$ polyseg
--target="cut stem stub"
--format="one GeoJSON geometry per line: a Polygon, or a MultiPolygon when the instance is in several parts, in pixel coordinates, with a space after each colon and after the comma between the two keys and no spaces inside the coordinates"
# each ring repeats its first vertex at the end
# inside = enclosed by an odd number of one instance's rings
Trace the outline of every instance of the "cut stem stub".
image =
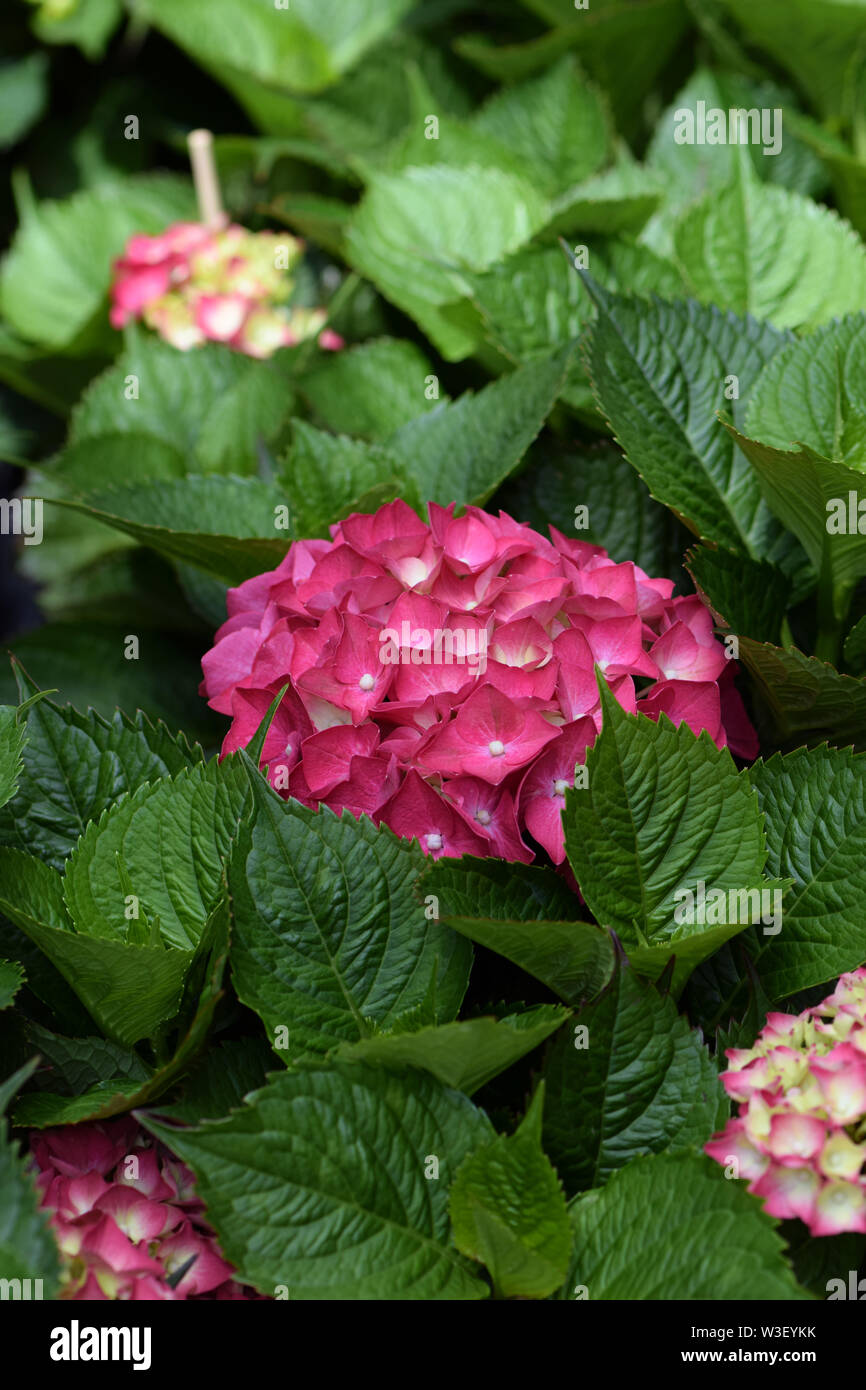
{"type": "Polygon", "coordinates": [[[226,219],[222,203],[220,187],[213,150],[213,137],[211,131],[206,129],[197,129],[188,134],[188,146],[201,223],[214,231],[224,225],[226,219]]]}

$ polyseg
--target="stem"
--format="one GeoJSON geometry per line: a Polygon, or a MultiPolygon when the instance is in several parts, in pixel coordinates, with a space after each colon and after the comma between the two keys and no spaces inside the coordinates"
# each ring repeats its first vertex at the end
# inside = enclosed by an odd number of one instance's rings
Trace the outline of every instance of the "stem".
{"type": "Polygon", "coordinates": [[[816,635],[814,654],[816,658],[838,667],[842,636],[854,590],[851,584],[834,586],[831,567],[825,559],[819,579],[817,608],[818,628],[816,635]]]}
{"type": "Polygon", "coordinates": [[[225,213],[223,209],[219,182],[213,150],[213,135],[208,129],[198,129],[191,132],[188,137],[189,153],[201,222],[211,230],[219,230],[225,223],[225,213]]]}

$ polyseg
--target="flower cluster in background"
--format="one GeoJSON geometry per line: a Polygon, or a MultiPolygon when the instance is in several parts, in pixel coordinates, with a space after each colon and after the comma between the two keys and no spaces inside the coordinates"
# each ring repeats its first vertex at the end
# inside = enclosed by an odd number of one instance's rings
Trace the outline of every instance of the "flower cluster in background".
{"type": "Polygon", "coordinates": [[[193,1173],[162,1146],[150,1138],[130,1117],[33,1132],[29,1148],[36,1166],[42,1206],[48,1211],[61,1256],[63,1297],[72,1300],[180,1300],[189,1298],[232,1299],[260,1297],[233,1280],[234,1269],[225,1260],[203,1215],[204,1203],[196,1196],[193,1173]]]}
{"type": "Polygon", "coordinates": [[[795,1016],[771,1012],[752,1049],[728,1049],[729,1070],[722,1077],[727,1092],[739,1105],[739,1115],[729,1121],[724,1131],[706,1145],[706,1152],[726,1166],[735,1160],[737,1175],[749,1180],[749,1190],[764,1199],[766,1212],[778,1218],[801,1218],[815,1236],[851,1232],[866,1233],[866,1182],[862,1173],[866,1146],[866,968],[842,975],[833,993],[820,1004],[795,1016]]]}
{"type": "Polygon", "coordinates": [[[535,857],[525,832],[559,864],[565,859],[561,816],[565,793],[601,724],[596,664],[623,708],[655,718],[661,713],[745,757],[757,756],[757,741],[734,685],[735,667],[714,635],[711,615],[698,597],[673,597],[673,581],[649,577],[635,563],[616,563],[599,547],[551,530],[551,541],[503,513],[494,516],[472,506],[461,516],[431,502],[428,524],[399,499],[368,515],[355,514],[331,529],[332,540],[297,540],[279,566],[228,591],[228,618],[203,661],[203,691],[214,709],[233,717],[223,753],[248,745],[278,691],[289,686],[267,735],[262,758],[272,784],[285,796],[373,817],[435,856],[470,854],[530,862],[535,857]]]}
{"type": "Polygon", "coordinates": [[[208,340],[225,343],[246,355],[265,359],[278,349],[318,336],[319,345],[329,350],[343,347],[342,338],[325,328],[326,310],[287,305],[294,284],[288,272],[299,261],[304,243],[290,236],[268,232],[253,233],[234,223],[214,232],[201,223],[179,222],[158,236],[134,235],[128,240],[123,256],[115,262],[110,322],[119,329],[131,318],[141,319],[175,347],[185,351],[208,340]]]}

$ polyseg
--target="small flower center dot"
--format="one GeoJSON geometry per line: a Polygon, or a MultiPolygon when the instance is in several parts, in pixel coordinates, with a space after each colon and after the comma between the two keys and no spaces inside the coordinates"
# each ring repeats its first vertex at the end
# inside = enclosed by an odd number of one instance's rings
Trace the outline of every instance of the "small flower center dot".
{"type": "Polygon", "coordinates": [[[564,796],[569,787],[569,784],[566,779],[561,778],[554,781],[554,796],[564,796]]]}
{"type": "Polygon", "coordinates": [[[475,818],[480,824],[485,825],[489,824],[491,820],[491,813],[485,809],[481,809],[476,812],[475,818]]]}
{"type": "Polygon", "coordinates": [[[502,756],[505,751],[505,745],[501,740],[496,739],[489,742],[488,747],[489,751],[492,756],[502,756]]]}
{"type": "Polygon", "coordinates": [[[426,841],[428,849],[433,850],[438,850],[442,848],[443,844],[443,838],[441,834],[435,832],[426,835],[426,841]]]}
{"type": "Polygon", "coordinates": [[[359,688],[364,691],[369,691],[375,686],[375,677],[369,673],[364,673],[359,680],[359,688]]]}

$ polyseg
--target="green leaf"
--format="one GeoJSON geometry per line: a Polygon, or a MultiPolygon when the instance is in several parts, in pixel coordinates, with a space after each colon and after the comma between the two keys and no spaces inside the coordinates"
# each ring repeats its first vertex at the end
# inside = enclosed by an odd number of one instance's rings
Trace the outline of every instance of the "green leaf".
{"type": "Polygon", "coordinates": [[[17,1103],[13,1118],[16,1125],[42,1127],[87,1119],[104,1118],[120,1111],[121,1102],[139,1092],[151,1073],[135,1052],[98,1037],[64,1037],[32,1023],[27,1023],[27,1036],[51,1069],[49,1083],[58,1087],[58,1094],[36,1091],[23,1095],[17,1103]]]}
{"type": "Polygon", "coordinates": [[[849,91],[849,85],[845,80],[846,68],[853,68],[862,51],[861,43],[866,20],[864,0],[787,0],[762,0],[760,5],[749,4],[747,0],[725,0],[725,5],[752,41],[787,68],[825,116],[839,115],[849,91]]]}
{"type": "Polygon", "coordinates": [[[679,42],[687,23],[687,12],[680,0],[641,0],[641,4],[596,2],[587,10],[575,10],[572,0],[529,0],[529,7],[556,28],[524,43],[496,45],[486,36],[470,34],[455,40],[457,53],[497,80],[511,81],[542,68],[565,49],[574,48],[586,69],[608,94],[620,128],[635,124],[642,110],[644,99],[679,42]]]}
{"type": "Polygon", "coordinates": [[[595,88],[585,80],[572,56],[567,55],[553,65],[541,76],[520,84],[502,89],[491,97],[474,118],[473,125],[476,130],[493,137],[534,171],[538,186],[549,196],[564,192],[590,176],[607,160],[611,136],[606,109],[595,88]]]}
{"type": "Polygon", "coordinates": [[[805,445],[796,450],[779,449],[747,438],[728,425],[729,434],[753,465],[769,505],[776,515],[799,540],[822,581],[831,590],[834,615],[840,622],[846,615],[851,591],[866,571],[866,535],[859,532],[858,489],[864,486],[863,472],[823,457],[805,445]]]}
{"type": "Polygon", "coordinates": [[[558,196],[551,204],[551,215],[544,229],[546,234],[594,233],[609,236],[627,233],[637,235],[658,208],[664,193],[663,181],[653,171],[630,161],[624,160],[613,168],[597,174],[558,196]]]}
{"type": "Polygon", "coordinates": [[[328,527],[352,513],[374,510],[380,504],[401,496],[420,505],[420,496],[414,497],[407,481],[401,475],[401,461],[381,445],[324,432],[301,420],[294,420],[292,446],[280,466],[279,483],[284,490],[290,506],[294,533],[300,537],[328,537],[328,527]]]}
{"type": "MultiPolygon", "coordinates": [[[[42,1284],[35,1296],[51,1298],[56,1296],[59,1275],[57,1247],[45,1213],[39,1210],[39,1196],[27,1160],[21,1155],[18,1143],[14,1143],[9,1139],[7,1121],[0,1116],[0,1278],[7,1280],[41,1280],[42,1284]]],[[[28,1078],[36,1064],[31,1062],[3,1083],[0,1110],[4,1110],[9,1099],[28,1078]]]]}
{"type": "Polygon", "coordinates": [[[198,1124],[204,1119],[222,1119],[232,1110],[239,1109],[247,1095],[265,1085],[267,1072],[273,1063],[273,1053],[264,1037],[245,1037],[221,1042],[208,1048],[191,1072],[183,1087],[180,1099],[157,1107],[159,1115],[188,1124],[198,1124]]]}
{"type": "MultiPolygon", "coordinates": [[[[481,317],[489,342],[516,364],[547,355],[552,348],[577,340],[592,313],[592,304],[562,247],[533,245],[520,250],[485,273],[463,276],[471,291],[471,301],[481,317]]],[[[624,286],[633,291],[673,295],[682,291],[682,280],[675,267],[646,247],[624,240],[615,239],[585,248],[594,273],[600,283],[615,288],[624,286]]],[[[577,409],[585,403],[587,388],[584,365],[575,358],[569,371],[562,397],[577,409]]]]}
{"type": "Polygon", "coordinates": [[[429,1071],[444,1084],[471,1095],[494,1077],[538,1046],[560,1027],[567,1015],[559,1005],[540,1005],[520,1013],[508,1014],[501,1018],[481,1017],[424,1027],[410,1032],[378,1033],[353,1043],[342,1043],[337,1053],[338,1058],[395,1068],[407,1065],[429,1071]]]}
{"type": "MultiPolygon", "coordinates": [[[[132,720],[117,710],[109,721],[91,710],[83,715],[70,706],[61,708],[44,698],[29,708],[26,719],[27,752],[17,794],[0,815],[0,842],[30,850],[60,869],[87,826],[123,795],[149,782],[175,774],[203,757],[200,748],[190,749],[183,735],[173,736],[162,724],[154,726],[140,713],[132,720]]],[[[35,689],[30,681],[22,685],[25,694],[35,689]]]]}
{"type": "Polygon", "coordinates": [[[499,485],[516,466],[542,428],[564,384],[572,352],[570,344],[487,385],[476,395],[468,391],[453,402],[441,403],[433,412],[422,414],[398,431],[388,443],[388,451],[400,461],[403,471],[423,499],[447,505],[451,502],[484,504],[499,485]]]}
{"type": "Polygon", "coordinates": [[[63,902],[61,875],[46,864],[14,849],[4,848],[0,850],[0,910],[34,942],[63,976],[107,1037],[125,1048],[154,1033],[158,1025],[176,1014],[181,998],[183,981],[192,959],[192,952],[147,946],[134,946],[113,940],[86,937],[73,930],[63,902]]]}
{"type": "Polygon", "coordinates": [[[688,553],[686,567],[700,593],[717,618],[717,622],[734,634],[748,636],[759,641],[778,641],[782,619],[792,603],[791,581],[781,570],[765,561],[748,558],[728,550],[699,546],[688,553]]]}
{"type": "Polygon", "coordinates": [[[753,921],[754,903],[735,900],[735,912],[729,913],[727,895],[720,921],[701,922],[685,917],[690,903],[699,917],[694,896],[703,882],[708,897],[713,889],[726,894],[761,888],[766,855],[761,814],[746,772],[738,772],[728,749],[718,749],[705,731],[698,739],[684,723],[676,728],[664,714],[657,721],[623,711],[601,679],[603,729],[587,756],[588,786],[567,791],[564,818],[567,854],[589,909],[600,923],[616,929],[636,970],[656,976],[671,957],[675,957],[674,989],[678,990],[696,964],[753,921]]]}
{"type": "Polygon", "coordinates": [[[54,504],[77,511],[118,530],[171,559],[190,563],[233,585],[276,566],[287,552],[291,537],[281,524],[286,500],[280,488],[257,478],[223,477],[191,477],[153,482],[88,494],[82,500],[54,499],[54,504]]]}
{"type": "Polygon", "coordinates": [[[574,1239],[572,1261],[562,1298],[587,1297],[591,1300],[689,1301],[702,1300],[801,1300],[810,1297],[796,1283],[784,1256],[785,1245],[777,1230],[778,1223],[764,1214],[758,1200],[748,1194],[744,1183],[727,1180],[718,1164],[705,1157],[664,1154],[638,1159],[613,1176],[605,1187],[588,1193],[570,1203],[569,1212],[574,1239]]]}
{"type": "Polygon", "coordinates": [[[866,756],[823,746],[812,749],[803,748],[754,764],[749,773],[765,817],[769,873],[795,880],[785,899],[782,931],[777,936],[759,936],[750,948],[766,992],[774,1000],[825,982],[860,965],[866,956],[866,928],[861,907],[866,886],[866,756]]]}
{"type": "Polygon", "coordinates": [[[564,921],[526,921],[500,918],[493,920],[447,915],[443,920],[456,932],[506,958],[546,985],[568,1004],[575,1004],[594,997],[605,984],[613,967],[613,950],[609,937],[592,923],[564,921]]]}
{"type": "Polygon", "coordinates": [[[630,968],[621,967],[601,997],[578,1014],[572,1027],[563,1028],[545,1058],[546,1093],[544,1119],[545,1147],[569,1193],[599,1186],[637,1155],[679,1150],[704,1143],[726,1122],[729,1106],[714,1063],[700,1036],[678,1012],[672,1000],[638,980],[630,968]]]}
{"type": "Polygon", "coordinates": [[[763,370],[752,393],[743,431],[753,439],[786,451],[801,443],[827,459],[866,468],[866,404],[862,384],[866,375],[866,314],[859,313],[821,327],[804,338],[782,348],[763,370]]]}
{"type": "Polygon", "coordinates": [[[146,0],[142,7],[145,17],[208,70],[232,87],[231,75],[236,73],[268,87],[312,94],[328,86],[390,32],[410,8],[410,0],[358,0],[348,21],[344,9],[332,0],[292,0],[290,9],[276,8],[272,0],[188,0],[180,7],[171,0],[146,0]]]}
{"type": "Polygon", "coordinates": [[[779,328],[814,326],[849,311],[866,308],[866,248],[852,228],[832,211],[789,190],[760,183],[747,163],[741,163],[738,178],[724,190],[711,192],[684,213],[674,232],[675,252],[693,293],[701,300],[738,313],[769,320],[779,328]]]}
{"type": "MultiPolygon", "coordinates": [[[[183,477],[187,471],[187,461],[180,451],[165,441],[148,434],[119,431],[85,438],[65,448],[48,476],[53,484],[59,484],[55,496],[84,493],[112,486],[183,477]]],[[[79,527],[95,531],[94,546],[97,556],[102,549],[127,544],[115,535],[86,521],[62,513],[60,519],[64,537],[77,522],[79,527]]],[[[76,569],[88,556],[82,553],[80,540],[73,534],[68,538],[76,548],[72,558],[76,569]]],[[[54,544],[59,541],[59,527],[55,527],[54,544]]],[[[68,567],[64,567],[61,577],[68,578],[68,567]]]]}
{"type": "Polygon", "coordinates": [[[223,868],[244,809],[248,783],[243,769],[232,760],[221,764],[215,761],[181,770],[175,777],[144,785],[106,810],[98,821],[89,823],[69,860],[64,881],[64,898],[77,930],[93,937],[133,940],[133,928],[159,922],[153,937],[181,950],[195,947],[220,890],[223,868]],[[128,916],[130,897],[135,897],[138,916],[131,921],[128,916]]]}
{"type": "Polygon", "coordinates": [[[323,807],[316,814],[294,801],[282,802],[258,776],[253,781],[255,814],[252,823],[241,827],[229,868],[233,928],[232,965],[234,986],[241,1000],[262,1017],[270,1039],[293,1058],[320,1055],[342,1043],[368,1037],[423,1001],[435,981],[436,1021],[454,1019],[466,988],[472,949],[449,929],[428,920],[412,890],[424,860],[418,847],[345,812],[341,819],[323,807]],[[281,1043],[275,1029],[288,1029],[288,1043],[281,1043]]]}
{"type": "Polygon", "coordinates": [[[15,796],[20,778],[26,725],[19,721],[17,708],[0,705],[0,809],[15,796]]]}
{"type": "Polygon", "coordinates": [[[195,216],[190,182],[165,175],[145,175],[80,191],[64,202],[45,201],[28,207],[0,273],[0,302],[4,316],[23,337],[50,348],[64,348],[82,332],[103,306],[109,287],[112,260],[120,255],[128,238],[135,232],[158,234],[171,222],[195,216]]]}
{"type": "Polygon", "coordinates": [[[448,360],[459,360],[473,350],[475,337],[441,311],[465,296],[460,271],[483,271],[526,242],[543,226],[549,213],[545,200],[528,182],[499,169],[479,166],[456,168],[440,165],[411,167],[396,174],[373,173],[366,195],[346,235],[347,252],[354,267],[374,282],[383,294],[417,322],[448,360]]]}
{"type": "Polygon", "coordinates": [[[150,1076],[150,1070],[136,1053],[99,1037],[64,1037],[29,1021],[27,1028],[28,1036],[43,1060],[49,1064],[59,1089],[67,1090],[71,1095],[78,1095],[89,1087],[115,1078],[124,1077],[133,1081],[144,1081],[150,1076]]]}
{"type": "Polygon", "coordinates": [[[102,58],[111,35],[123,18],[123,0],[77,0],[66,12],[58,14],[45,5],[35,14],[32,22],[35,34],[42,42],[52,44],[74,44],[79,47],[84,55],[92,61],[102,58]]]}
{"type": "MultiPolygon", "coordinates": [[[[257,473],[259,442],[276,443],[291,411],[292,399],[288,372],[280,356],[266,361],[251,360],[224,345],[212,343],[182,354],[154,334],[138,331],[129,334],[126,348],[115,363],[93,381],[72,414],[69,444],[95,443],[101,435],[147,434],[173,448],[188,460],[185,472],[257,473]],[[136,379],[137,395],[128,398],[129,378],[136,379]]],[[[100,483],[93,476],[88,486],[95,488],[131,480],[122,474],[125,447],[122,441],[118,454],[119,479],[104,474],[100,483]]]]}
{"type": "Polygon", "coordinates": [[[332,355],[306,373],[299,383],[300,389],[322,424],[328,429],[381,443],[418,415],[434,408],[436,399],[428,395],[429,378],[433,371],[430,361],[415,344],[406,340],[379,338],[332,355]]]}
{"type": "Polygon", "coordinates": [[[690,301],[671,303],[619,297],[586,282],[599,307],[598,323],[590,329],[585,358],[599,408],[611,424],[617,439],[655,498],[676,512],[700,537],[792,568],[791,544],[765,504],[754,471],[716,419],[716,412],[728,406],[725,390],[735,378],[740,398],[734,402],[735,419],[741,420],[760,369],[788,339],[767,325],[738,319],[690,301]]]}
{"type": "Polygon", "coordinates": [[[496,498],[496,504],[544,534],[550,523],[565,533],[604,547],[616,562],[631,561],[640,565],[648,574],[674,576],[690,537],[669,511],[654,501],[638,473],[615,445],[606,441],[593,445],[550,443],[545,439],[531,449],[530,466],[508,482],[496,498]],[[576,507],[586,507],[588,526],[578,529],[576,507]]]}
{"type": "Polygon", "coordinates": [[[25,976],[23,968],[17,962],[0,959],[0,1011],[9,1007],[12,1003],[16,994],[25,982],[25,976]]]}
{"type": "Polygon", "coordinates": [[[430,892],[435,896],[435,909],[441,917],[511,919],[529,922],[569,918],[580,902],[561,876],[549,868],[465,856],[458,860],[446,857],[428,864],[417,889],[427,905],[430,892]]]}
{"type": "Polygon", "coordinates": [[[452,114],[466,115],[470,104],[467,94],[456,80],[441,47],[404,27],[368,54],[363,62],[327,91],[297,103],[303,112],[302,130],[307,139],[308,151],[300,155],[332,171],[354,177],[365,160],[390,162],[396,143],[420,114],[420,127],[427,112],[440,112],[441,124],[450,128],[452,114]]]}
{"type": "MultiPolygon", "coordinates": [[[[208,709],[197,692],[201,675],[200,644],[190,640],[189,632],[175,633],[162,626],[158,634],[152,627],[140,629],[139,660],[126,659],[130,624],[98,620],[92,613],[69,622],[52,622],[13,639],[12,651],[40,685],[60,690],[59,699],[80,708],[91,707],[107,720],[113,720],[118,709],[143,710],[147,720],[184,728],[188,736],[214,747],[223,734],[219,719],[208,709]]],[[[13,702],[17,693],[12,670],[0,662],[0,701],[13,702]]],[[[0,824],[6,813],[0,809],[0,824]]]]}
{"type": "Polygon", "coordinates": [[[5,1115],[10,1102],[29,1080],[38,1067],[39,1057],[33,1057],[26,1062],[12,1074],[0,1083],[0,1121],[5,1115]]]}
{"type": "Polygon", "coordinates": [[[544,1087],[542,1082],[517,1132],[511,1137],[500,1136],[468,1157],[461,1166],[450,1190],[450,1208],[456,1246],[463,1254],[486,1264],[499,1297],[546,1298],[561,1285],[567,1271],[571,1246],[568,1213],[560,1182],[541,1146],[541,1127],[544,1087]]]}
{"type": "Polygon", "coordinates": [[[44,112],[48,96],[48,54],[37,51],[18,59],[5,61],[0,69],[0,148],[6,149],[21,139],[44,112]]]}
{"type": "Polygon", "coordinates": [[[770,123],[767,142],[763,137],[743,147],[750,158],[756,177],[813,196],[822,191],[826,178],[820,159],[790,128],[796,100],[791,92],[772,81],[702,66],[696,69],[658,120],[647,154],[647,165],[664,173],[669,185],[665,208],[667,223],[672,205],[679,209],[711,189],[729,185],[736,175],[740,147],[733,143],[710,144],[708,140],[679,143],[677,130],[690,134],[699,132],[698,102],[704,102],[704,111],[723,109],[727,128],[729,110],[756,110],[769,113],[770,123]],[[764,150],[773,148],[774,113],[778,108],[783,115],[775,120],[775,131],[781,135],[781,148],[765,155],[764,150]],[[690,111],[696,123],[690,130],[684,119],[684,112],[690,111]]]}
{"type": "Polygon", "coordinates": [[[866,663],[866,615],[857,621],[846,636],[844,647],[845,662],[856,671],[862,671],[866,663]]]}
{"type": "Polygon", "coordinates": [[[783,648],[753,641],[745,637],[740,640],[740,657],[757,685],[772,720],[774,740],[783,747],[813,744],[829,738],[837,745],[853,744],[856,750],[866,750],[866,681],[838,673],[832,665],[804,654],[794,647],[783,648]]]}
{"type": "Polygon", "coordinates": [[[48,1056],[63,1057],[66,1073],[76,1060],[83,1066],[78,1074],[80,1082],[97,1060],[98,1078],[73,1097],[45,1092],[28,1094],[19,1100],[15,1113],[15,1123],[40,1127],[107,1118],[153,1102],[182,1077],[205,1045],[222,992],[222,984],[229,946],[227,903],[223,896],[211,914],[185,978],[179,1012],[173,1022],[164,1024],[158,1050],[163,1046],[167,1057],[154,1071],[141,1066],[136,1055],[125,1049],[114,1049],[114,1061],[107,1045],[95,1039],[52,1039],[41,1048],[48,1056]],[[169,1045],[167,1034],[176,1033],[175,1041],[169,1045]]]}
{"type": "Polygon", "coordinates": [[[487,1290],[449,1245],[447,1187],[466,1155],[493,1136],[490,1124],[465,1096],[447,1089],[421,1071],[396,1076],[383,1069],[344,1064],[284,1073],[251,1096],[244,1108],[220,1122],[184,1131],[143,1115],[144,1124],[192,1167],[225,1256],[238,1269],[239,1277],[271,1296],[280,1289],[301,1300],[466,1299],[485,1297],[487,1290]]]}
{"type": "Polygon", "coordinates": [[[474,942],[500,954],[542,982],[571,1005],[593,997],[606,985],[613,968],[613,951],[609,937],[592,923],[555,919],[555,913],[567,918],[579,906],[574,896],[552,870],[466,858],[459,861],[439,859],[421,879],[420,889],[427,904],[432,893],[441,919],[454,930],[474,942]]]}

